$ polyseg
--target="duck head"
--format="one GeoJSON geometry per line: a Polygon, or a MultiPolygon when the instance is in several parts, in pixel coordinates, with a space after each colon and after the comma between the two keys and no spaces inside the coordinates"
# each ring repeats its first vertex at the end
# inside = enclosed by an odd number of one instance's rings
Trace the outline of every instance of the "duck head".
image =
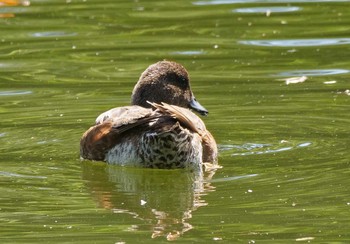
{"type": "Polygon", "coordinates": [[[131,101],[133,105],[138,105],[144,107],[151,107],[151,105],[146,101],[158,103],[164,102],[170,104],[192,109],[202,115],[207,115],[208,111],[196,100],[191,90],[190,85],[188,72],[186,70],[183,66],[175,62],[167,61],[161,61],[149,66],[141,75],[133,90],[131,101]]]}

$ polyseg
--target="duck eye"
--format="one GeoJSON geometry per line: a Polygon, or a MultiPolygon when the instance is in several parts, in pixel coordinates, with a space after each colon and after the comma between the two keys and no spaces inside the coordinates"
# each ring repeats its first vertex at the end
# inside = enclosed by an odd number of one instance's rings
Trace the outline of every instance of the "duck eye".
{"type": "Polygon", "coordinates": [[[178,77],[181,79],[179,79],[182,83],[186,84],[187,82],[187,78],[184,76],[182,76],[178,77]]]}

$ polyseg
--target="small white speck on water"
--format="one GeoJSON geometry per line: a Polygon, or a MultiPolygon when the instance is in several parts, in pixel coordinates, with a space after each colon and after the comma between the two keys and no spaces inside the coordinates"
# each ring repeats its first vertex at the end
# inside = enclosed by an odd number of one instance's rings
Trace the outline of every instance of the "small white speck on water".
{"type": "Polygon", "coordinates": [[[297,238],[296,241],[308,241],[316,239],[313,237],[303,237],[301,238],[297,238]]]}
{"type": "Polygon", "coordinates": [[[330,80],[332,81],[325,81],[322,83],[327,84],[334,84],[338,82],[334,80],[330,80]]]}
{"type": "Polygon", "coordinates": [[[280,80],[284,80],[286,84],[286,85],[300,83],[304,82],[309,78],[306,76],[302,76],[298,77],[293,77],[281,79],[277,79],[280,80]]]}
{"type": "Polygon", "coordinates": [[[224,240],[220,237],[214,237],[213,240],[215,241],[219,241],[224,240]]]}

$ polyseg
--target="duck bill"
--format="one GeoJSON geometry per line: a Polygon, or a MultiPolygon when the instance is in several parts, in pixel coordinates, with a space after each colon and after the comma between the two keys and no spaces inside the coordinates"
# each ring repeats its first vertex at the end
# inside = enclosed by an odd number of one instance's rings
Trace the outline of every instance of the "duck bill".
{"type": "Polygon", "coordinates": [[[208,114],[208,111],[193,97],[189,104],[189,107],[197,112],[202,115],[205,116],[208,114]]]}

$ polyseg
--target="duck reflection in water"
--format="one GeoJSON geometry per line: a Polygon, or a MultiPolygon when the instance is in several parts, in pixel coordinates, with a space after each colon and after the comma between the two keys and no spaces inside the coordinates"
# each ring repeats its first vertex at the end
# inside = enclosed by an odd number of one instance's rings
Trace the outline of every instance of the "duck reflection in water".
{"type": "Polygon", "coordinates": [[[124,230],[131,231],[150,231],[151,238],[164,237],[168,240],[175,240],[184,233],[194,228],[190,223],[193,211],[208,204],[201,197],[216,189],[209,182],[216,171],[207,172],[203,174],[199,174],[182,169],[172,170],[164,170],[130,167],[124,167],[94,163],[86,161],[82,165],[83,178],[87,187],[98,206],[112,211],[116,214],[124,214],[132,216],[137,220],[124,230]]]}

